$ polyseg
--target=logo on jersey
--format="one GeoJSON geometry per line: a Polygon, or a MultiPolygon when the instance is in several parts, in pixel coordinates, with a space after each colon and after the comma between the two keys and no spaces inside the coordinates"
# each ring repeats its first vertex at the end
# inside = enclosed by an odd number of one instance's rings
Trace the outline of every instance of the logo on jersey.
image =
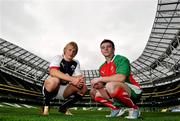
{"type": "Polygon", "coordinates": [[[111,66],[110,69],[112,73],[115,69],[114,66],[111,66]]]}
{"type": "Polygon", "coordinates": [[[76,67],[73,65],[71,65],[71,68],[73,71],[76,67]]]}

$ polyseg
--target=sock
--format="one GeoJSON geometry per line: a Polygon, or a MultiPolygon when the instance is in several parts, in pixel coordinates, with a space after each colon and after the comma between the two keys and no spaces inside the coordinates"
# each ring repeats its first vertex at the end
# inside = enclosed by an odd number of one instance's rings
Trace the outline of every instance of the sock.
{"type": "Polygon", "coordinates": [[[57,95],[57,92],[49,92],[45,89],[47,88],[44,88],[44,99],[45,97],[44,104],[46,106],[50,106],[50,100],[57,95]]]}
{"type": "Polygon", "coordinates": [[[134,104],[132,100],[130,98],[128,94],[124,89],[120,88],[118,88],[111,96],[114,98],[118,99],[118,100],[128,107],[135,109],[138,109],[138,106],[134,104]]]}
{"type": "Polygon", "coordinates": [[[67,101],[66,101],[60,106],[58,111],[64,113],[65,113],[67,109],[73,105],[73,104],[82,99],[82,96],[76,93],[75,93],[70,96],[69,97],[67,101]]]}
{"type": "Polygon", "coordinates": [[[46,106],[50,106],[50,98],[45,98],[44,106],[45,105],[46,106]]]}
{"type": "Polygon", "coordinates": [[[119,108],[113,105],[113,103],[101,97],[97,97],[96,96],[95,101],[101,103],[106,106],[112,109],[112,110],[116,110],[119,109],[119,108]]]}

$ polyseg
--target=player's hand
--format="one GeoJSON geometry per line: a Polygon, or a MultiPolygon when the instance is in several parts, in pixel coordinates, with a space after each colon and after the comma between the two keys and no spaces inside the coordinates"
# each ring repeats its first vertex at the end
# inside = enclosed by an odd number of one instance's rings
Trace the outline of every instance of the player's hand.
{"type": "Polygon", "coordinates": [[[79,89],[81,90],[79,94],[82,96],[84,96],[87,91],[88,90],[86,85],[85,84],[79,89]]]}
{"type": "Polygon", "coordinates": [[[100,78],[93,78],[95,79],[91,80],[91,86],[94,87],[94,85],[97,85],[97,83],[101,82],[100,78]]]}
{"type": "Polygon", "coordinates": [[[80,80],[80,78],[74,77],[73,77],[72,81],[70,83],[75,86],[77,86],[80,80]]]}
{"type": "Polygon", "coordinates": [[[82,88],[84,86],[85,82],[85,78],[83,77],[81,77],[79,83],[77,85],[78,88],[82,88]]]}
{"type": "Polygon", "coordinates": [[[99,83],[94,84],[93,88],[97,89],[101,89],[105,87],[104,86],[102,82],[97,82],[99,83]]]}
{"type": "Polygon", "coordinates": [[[84,77],[83,76],[79,76],[77,77],[73,77],[72,81],[69,83],[73,84],[73,85],[78,87],[78,85],[80,85],[84,84],[84,77]]]}
{"type": "Polygon", "coordinates": [[[91,80],[91,85],[93,88],[94,84],[95,84],[99,82],[99,78],[95,78],[91,80]]]}

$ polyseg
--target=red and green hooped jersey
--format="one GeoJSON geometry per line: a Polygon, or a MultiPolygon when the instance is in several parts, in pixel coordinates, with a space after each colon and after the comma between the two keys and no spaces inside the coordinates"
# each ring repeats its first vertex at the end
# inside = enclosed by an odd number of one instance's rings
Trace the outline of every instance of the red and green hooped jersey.
{"type": "Polygon", "coordinates": [[[100,76],[104,77],[107,76],[111,76],[115,74],[122,74],[128,77],[129,78],[126,78],[125,82],[136,86],[139,87],[141,86],[134,80],[134,79],[131,74],[130,64],[129,60],[125,57],[120,55],[115,55],[113,59],[112,58],[111,62],[107,63],[106,62],[101,65],[99,70],[100,74],[100,76]]]}
{"type": "MultiPolygon", "coordinates": [[[[111,76],[115,74],[122,74],[128,77],[130,76],[130,65],[129,61],[126,57],[119,55],[115,55],[113,59],[112,58],[111,62],[108,63],[106,62],[101,65],[99,70],[100,72],[100,76],[104,77],[107,76],[111,76]]],[[[126,79],[126,82],[129,82],[129,79],[126,79]]]]}

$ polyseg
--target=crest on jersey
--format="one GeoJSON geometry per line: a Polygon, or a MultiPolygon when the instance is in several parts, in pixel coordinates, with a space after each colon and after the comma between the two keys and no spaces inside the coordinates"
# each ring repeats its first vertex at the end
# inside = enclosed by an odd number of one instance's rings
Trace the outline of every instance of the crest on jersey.
{"type": "Polygon", "coordinates": [[[71,65],[71,69],[74,70],[76,68],[75,65],[71,65]]]}

